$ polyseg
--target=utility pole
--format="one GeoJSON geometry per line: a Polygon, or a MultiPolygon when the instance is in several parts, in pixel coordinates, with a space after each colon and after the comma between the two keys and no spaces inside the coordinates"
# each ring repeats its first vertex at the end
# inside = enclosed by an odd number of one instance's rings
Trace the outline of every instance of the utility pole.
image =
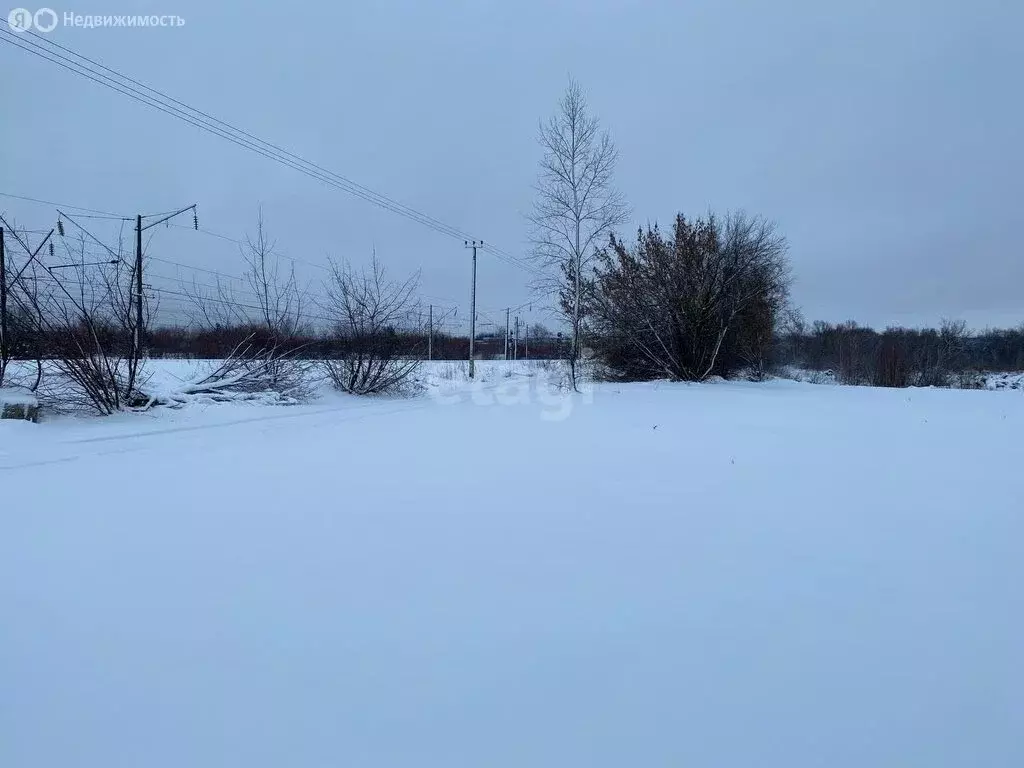
{"type": "Polygon", "coordinates": [[[510,308],[506,308],[506,330],[505,334],[504,357],[507,362],[509,359],[509,347],[510,325],[510,308]]]}
{"type": "Polygon", "coordinates": [[[134,346],[135,360],[139,359],[142,344],[143,320],[143,284],[142,227],[142,215],[138,214],[136,221],[136,257],[135,262],[136,292],[135,299],[136,321],[134,335],[134,346]]]}
{"type": "Polygon", "coordinates": [[[7,299],[7,289],[6,260],[4,242],[4,229],[0,226],[0,384],[2,384],[2,377],[8,358],[7,299]]]}
{"type": "Polygon", "coordinates": [[[142,240],[142,232],[153,227],[166,222],[187,211],[193,211],[193,228],[198,231],[198,221],[196,211],[196,205],[192,204],[143,226],[142,221],[144,217],[142,214],[137,215],[136,222],[136,250],[135,273],[136,282],[135,298],[136,324],[134,338],[134,350],[137,361],[141,355],[141,348],[143,340],[144,312],[142,240]]]}
{"type": "Polygon", "coordinates": [[[519,329],[519,317],[516,315],[514,329],[515,329],[514,342],[514,349],[513,356],[515,360],[518,360],[518,351],[519,329]]]}
{"type": "Polygon", "coordinates": [[[433,325],[432,314],[432,303],[428,308],[428,361],[432,360],[433,325]]]}
{"type": "Polygon", "coordinates": [[[483,241],[464,241],[464,247],[468,248],[472,248],[472,278],[471,297],[470,320],[469,361],[469,377],[474,379],[475,369],[474,355],[475,347],[476,292],[477,254],[477,248],[483,246],[483,241]]]}
{"type": "Polygon", "coordinates": [[[528,322],[524,324],[525,353],[525,358],[528,362],[529,358],[529,326],[528,322]]]}

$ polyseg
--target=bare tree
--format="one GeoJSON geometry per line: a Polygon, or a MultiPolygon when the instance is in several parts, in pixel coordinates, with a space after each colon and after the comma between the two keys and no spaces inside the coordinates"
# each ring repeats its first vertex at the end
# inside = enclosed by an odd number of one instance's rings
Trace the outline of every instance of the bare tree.
{"type": "Polygon", "coordinates": [[[262,207],[258,210],[256,237],[246,235],[246,244],[242,248],[242,256],[247,266],[245,277],[259,305],[260,320],[279,341],[290,338],[298,333],[303,321],[303,307],[305,300],[305,292],[299,288],[294,269],[294,262],[286,273],[282,272],[280,257],[276,251],[276,242],[271,240],[265,232],[262,207]]]}
{"type": "MultiPolygon", "coordinates": [[[[197,310],[207,325],[216,324],[227,338],[235,337],[225,358],[172,391],[154,392],[148,389],[141,346],[135,342],[137,332],[135,260],[124,255],[121,245],[108,247],[68,217],[61,218],[79,228],[78,238],[65,237],[63,257],[44,259],[29,249],[27,241],[16,239],[28,257],[13,281],[19,319],[38,341],[36,347],[46,358],[43,399],[60,408],[83,407],[105,415],[127,408],[143,409],[158,405],[176,407],[196,399],[214,401],[253,399],[284,404],[296,402],[309,394],[314,363],[301,357],[304,347],[311,342],[303,325],[304,292],[299,289],[293,270],[280,271],[274,247],[265,234],[261,216],[255,237],[249,239],[243,252],[248,269],[246,280],[256,299],[237,300],[219,283],[214,296],[194,293],[197,310]]],[[[423,342],[422,332],[408,333],[420,317],[413,296],[419,276],[398,284],[389,281],[375,259],[370,272],[358,274],[347,267],[333,265],[333,281],[329,291],[338,340],[342,341],[342,352],[325,368],[338,387],[357,393],[386,392],[402,386],[419,363],[416,345],[423,342]]],[[[155,309],[146,296],[142,321],[146,326],[155,309]]],[[[36,386],[45,367],[39,362],[36,386]]]]}
{"type": "Polygon", "coordinates": [[[217,335],[224,346],[232,350],[225,363],[209,374],[203,385],[209,391],[211,381],[221,393],[233,382],[237,384],[240,370],[245,370],[245,387],[276,393],[288,399],[301,400],[310,395],[311,387],[309,377],[312,365],[297,354],[305,343],[300,337],[306,330],[305,306],[308,293],[299,286],[293,265],[283,270],[276,244],[267,234],[261,207],[258,212],[255,235],[247,235],[244,245],[240,246],[240,255],[245,264],[244,281],[248,289],[243,297],[239,297],[230,285],[218,278],[212,289],[203,289],[197,284],[188,292],[194,307],[192,320],[195,326],[217,335]]]}
{"type": "Polygon", "coordinates": [[[3,386],[8,365],[12,355],[10,334],[8,328],[8,291],[10,282],[7,275],[7,260],[4,235],[5,231],[3,227],[0,227],[0,389],[3,386]]]}
{"type": "Polygon", "coordinates": [[[48,265],[40,254],[43,244],[49,245],[48,255],[53,256],[52,231],[36,248],[30,247],[26,236],[2,221],[24,254],[25,260],[11,276],[9,297],[15,305],[13,317],[19,355],[36,359],[34,382],[23,384],[60,407],[87,407],[106,415],[135,402],[142,378],[143,360],[138,346],[131,343],[136,326],[137,316],[134,311],[134,260],[128,261],[120,257],[120,247],[116,251],[104,245],[69,217],[61,218],[79,229],[78,238],[62,238],[64,263],[48,265]],[[87,237],[107,250],[98,263],[86,254],[87,237]],[[51,376],[47,377],[48,386],[41,391],[45,356],[51,376]]]}
{"type": "Polygon", "coordinates": [[[577,81],[571,79],[554,116],[539,128],[539,140],[543,149],[533,211],[531,215],[533,256],[543,275],[537,287],[550,295],[557,295],[559,307],[572,328],[572,344],[569,358],[572,386],[577,389],[577,368],[581,353],[581,337],[584,320],[582,286],[592,270],[595,249],[615,228],[627,220],[628,210],[621,195],[614,187],[613,176],[618,154],[608,132],[600,130],[598,119],[590,114],[585,94],[577,81]]]}
{"type": "Polygon", "coordinates": [[[971,387],[979,385],[978,372],[993,363],[986,341],[998,343],[1011,342],[1003,349],[1007,356],[1002,362],[1011,369],[1017,369],[1016,361],[1024,335],[1009,331],[990,331],[976,335],[971,333],[965,322],[944,319],[939,328],[912,328],[890,327],[881,332],[850,321],[836,325],[818,321],[809,328],[804,325],[791,327],[786,334],[785,348],[788,363],[818,372],[829,372],[843,384],[895,387],[912,386],[952,386],[971,387]]]}
{"type": "Polygon", "coordinates": [[[217,275],[212,286],[201,284],[194,278],[192,287],[183,287],[192,305],[190,316],[190,326],[210,331],[224,330],[233,327],[250,325],[254,322],[250,316],[246,303],[240,300],[229,283],[217,275]]]}
{"type": "Polygon", "coordinates": [[[4,247],[4,283],[5,313],[0,344],[0,388],[6,384],[36,392],[42,378],[42,357],[44,345],[38,299],[40,286],[38,264],[34,257],[49,241],[53,231],[33,247],[29,246],[29,233],[19,228],[0,214],[0,224],[6,232],[4,247]],[[34,375],[24,363],[28,361],[34,361],[34,375]],[[19,249],[23,252],[20,259],[12,255],[19,249]],[[11,362],[19,363],[9,369],[11,362]]]}
{"type": "Polygon", "coordinates": [[[247,235],[244,243],[239,246],[239,254],[245,266],[243,276],[239,280],[244,283],[243,295],[218,275],[212,287],[195,285],[188,293],[194,307],[192,320],[197,327],[210,328],[253,325],[259,325],[278,344],[285,343],[304,330],[307,292],[299,286],[293,265],[282,270],[282,257],[277,250],[277,243],[269,237],[265,228],[262,207],[258,214],[255,235],[247,235]]]}
{"type": "MultiPolygon", "coordinates": [[[[32,280],[19,279],[20,295],[35,333],[41,338],[48,364],[52,372],[40,394],[55,407],[91,409],[103,415],[143,404],[147,397],[141,392],[145,384],[144,359],[140,346],[134,342],[138,319],[135,310],[135,260],[123,257],[120,243],[116,250],[103,245],[112,258],[93,261],[86,251],[88,233],[82,230],[77,238],[63,238],[65,264],[49,266],[34,257],[32,280]]],[[[144,301],[143,323],[148,322],[151,312],[150,302],[144,301]]],[[[40,364],[37,384],[43,370],[40,364]]]]}
{"type": "Polygon", "coordinates": [[[333,355],[322,362],[325,372],[337,389],[354,394],[374,394],[398,391],[407,384],[421,363],[422,350],[409,348],[408,339],[422,340],[422,328],[412,328],[420,314],[415,296],[419,283],[419,272],[403,281],[394,281],[388,278],[385,269],[374,255],[369,269],[358,271],[346,262],[331,262],[331,276],[326,288],[327,300],[323,306],[324,312],[333,319],[333,355]]]}
{"type": "Polygon", "coordinates": [[[287,270],[282,270],[281,257],[276,250],[276,242],[269,238],[264,227],[262,206],[258,211],[255,237],[247,235],[242,255],[247,267],[245,277],[251,290],[255,295],[260,315],[258,319],[265,327],[269,337],[267,345],[260,351],[257,360],[269,389],[301,398],[310,394],[306,385],[311,365],[293,354],[294,349],[301,344],[297,338],[303,328],[306,291],[300,288],[296,276],[293,262],[287,270]]]}
{"type": "Polygon", "coordinates": [[[268,404],[289,405],[298,403],[309,394],[305,378],[298,378],[292,387],[286,387],[274,370],[282,361],[294,356],[300,350],[296,349],[283,352],[275,348],[257,348],[253,335],[249,335],[236,344],[227,355],[189,381],[185,381],[173,391],[151,396],[148,405],[163,405],[171,407],[180,407],[192,401],[223,402],[258,400],[268,404]]]}

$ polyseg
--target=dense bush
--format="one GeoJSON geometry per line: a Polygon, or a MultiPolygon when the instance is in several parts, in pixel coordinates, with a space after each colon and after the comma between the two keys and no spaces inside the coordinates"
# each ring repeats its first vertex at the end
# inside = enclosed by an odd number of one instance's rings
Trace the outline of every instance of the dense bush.
{"type": "Polygon", "coordinates": [[[739,213],[690,221],[679,214],[668,237],[655,226],[639,232],[633,247],[612,236],[609,246],[599,252],[596,274],[587,287],[588,343],[610,377],[626,380],[658,378],[699,381],[713,375],[728,375],[744,365],[763,371],[768,364],[775,328],[788,296],[788,272],[785,241],[765,219],[739,213]]]}

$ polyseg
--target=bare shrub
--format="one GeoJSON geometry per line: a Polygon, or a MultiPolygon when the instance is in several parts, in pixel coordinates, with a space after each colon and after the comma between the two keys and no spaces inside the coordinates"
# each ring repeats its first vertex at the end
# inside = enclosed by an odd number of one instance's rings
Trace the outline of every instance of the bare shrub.
{"type": "Polygon", "coordinates": [[[4,238],[2,253],[0,295],[0,387],[7,386],[36,392],[41,382],[43,373],[42,361],[44,344],[42,319],[39,315],[39,266],[34,257],[47,242],[49,235],[32,250],[28,244],[29,233],[18,230],[5,219],[0,216],[0,238],[4,238]],[[13,258],[13,252],[18,249],[25,251],[21,258],[13,258]]]}
{"type": "Polygon", "coordinates": [[[468,368],[465,363],[448,361],[443,365],[438,368],[438,374],[439,378],[445,381],[451,381],[462,380],[468,378],[468,368]]]}
{"type": "Polygon", "coordinates": [[[806,377],[806,382],[817,385],[826,385],[835,383],[834,375],[832,371],[811,371],[806,377]]]}
{"type": "Polygon", "coordinates": [[[327,299],[322,308],[333,320],[332,348],[336,351],[320,365],[336,389],[359,395],[394,393],[407,388],[421,363],[422,349],[410,349],[405,337],[418,316],[415,294],[419,284],[418,272],[402,282],[389,280],[384,268],[374,255],[369,269],[357,271],[347,262],[331,262],[331,277],[326,286],[327,299]]]}
{"type": "Polygon", "coordinates": [[[977,390],[986,388],[986,378],[984,374],[978,371],[963,371],[956,375],[953,380],[953,387],[960,389],[968,389],[977,390]]]}
{"type": "MultiPolygon", "coordinates": [[[[33,351],[37,357],[35,388],[46,406],[61,409],[87,409],[105,415],[139,404],[145,376],[139,317],[136,313],[136,267],[134,258],[125,258],[120,243],[116,250],[103,245],[110,257],[99,261],[86,252],[87,232],[70,218],[62,215],[62,220],[73,224],[81,231],[77,238],[61,238],[66,263],[49,266],[38,256],[43,244],[32,250],[24,237],[12,230],[15,240],[27,258],[12,280],[11,293],[18,307],[27,351],[33,351]],[[43,381],[44,368],[53,373],[43,381]]],[[[142,319],[144,325],[151,309],[144,299],[142,319]]]]}

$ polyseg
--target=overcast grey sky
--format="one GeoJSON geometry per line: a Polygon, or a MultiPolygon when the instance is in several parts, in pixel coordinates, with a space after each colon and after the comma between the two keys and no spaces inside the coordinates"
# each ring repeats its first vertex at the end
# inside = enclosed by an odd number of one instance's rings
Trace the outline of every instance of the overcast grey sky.
{"type": "MultiPolygon", "coordinates": [[[[914,324],[961,316],[976,326],[1024,322],[1024,260],[1020,246],[1024,121],[1024,3],[888,0],[839,3],[820,0],[645,2],[357,2],[251,3],[190,0],[81,0],[71,7],[52,1],[59,14],[176,14],[186,19],[183,28],[54,29],[53,39],[355,180],[518,254],[528,247],[526,222],[538,160],[537,123],[552,112],[570,73],[580,80],[621,152],[618,183],[634,210],[634,224],[669,220],[678,211],[741,208],[775,219],[791,243],[795,299],[809,319],[914,324]]],[[[0,191],[131,214],[199,202],[202,226],[238,238],[251,229],[260,203],[281,252],[320,264],[331,256],[367,260],[372,247],[395,272],[423,268],[423,291],[438,301],[468,307],[469,255],[454,241],[120,96],[0,42],[0,191]]],[[[240,272],[238,252],[230,243],[182,230],[159,230],[149,246],[152,255],[233,273],[240,272]]],[[[528,300],[528,275],[487,255],[481,257],[478,302],[486,313],[528,300]]],[[[46,207],[0,198],[0,208],[26,225],[42,227],[54,219],[46,207]]]]}

